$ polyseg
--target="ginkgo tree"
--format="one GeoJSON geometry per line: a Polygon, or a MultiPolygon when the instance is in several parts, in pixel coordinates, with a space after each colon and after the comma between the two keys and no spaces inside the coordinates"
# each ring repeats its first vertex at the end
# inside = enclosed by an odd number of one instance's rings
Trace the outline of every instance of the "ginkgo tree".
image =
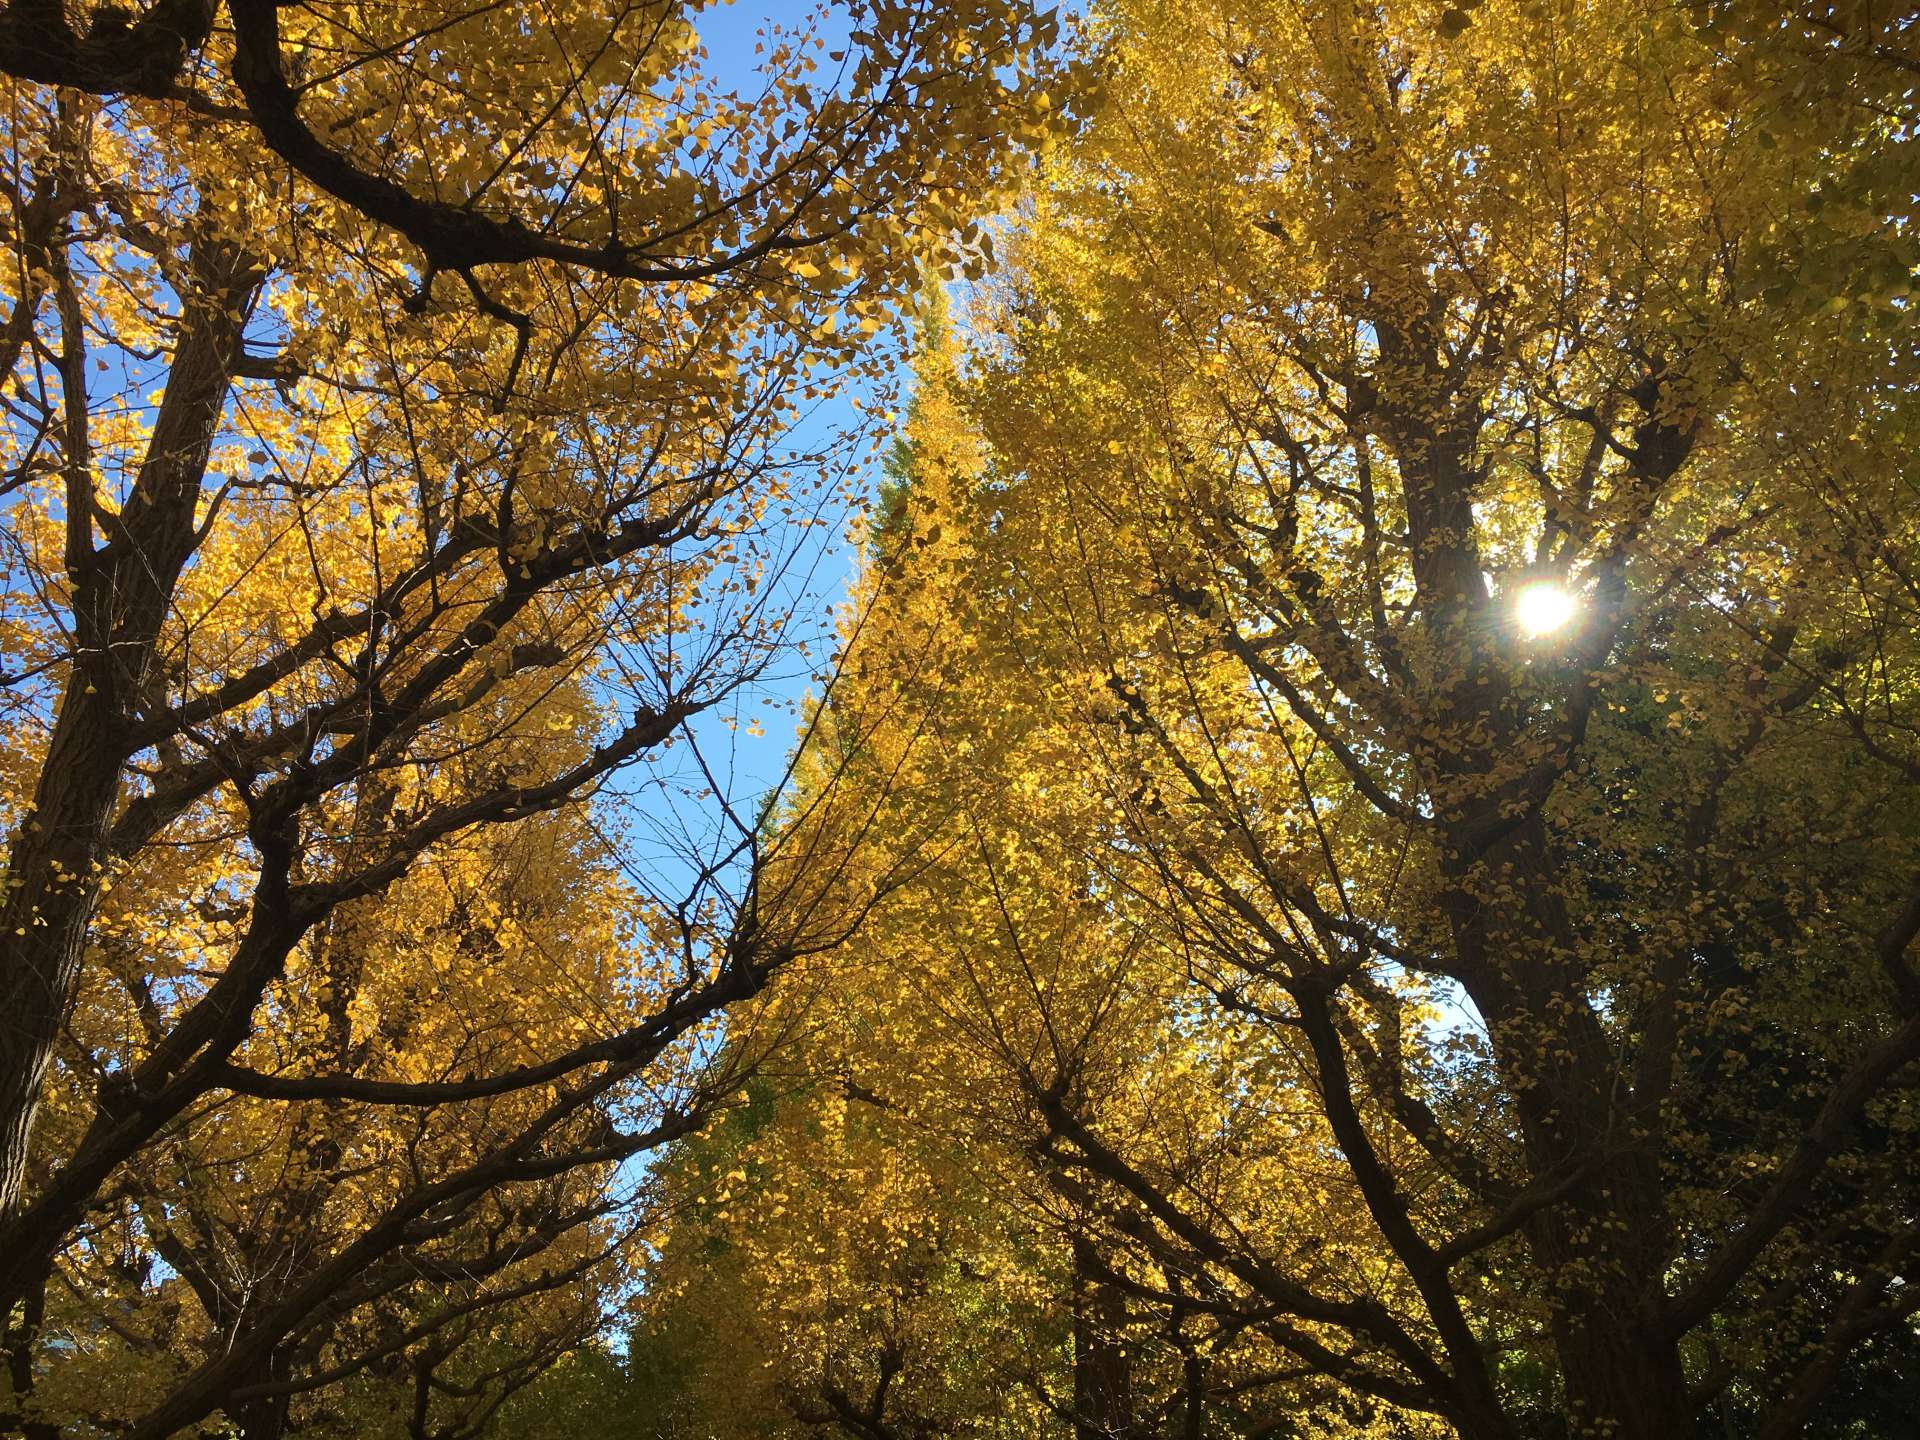
{"type": "Polygon", "coordinates": [[[1380,1257],[1349,1197],[1275,1192],[1326,1161],[1327,1128],[1274,1081],[1292,1072],[1287,1051],[1255,1026],[1203,1027],[1180,956],[1086,866],[1087,836],[1100,828],[1107,801],[1073,775],[1072,733],[1057,724],[1045,669],[1068,660],[1072,644],[1042,616],[1009,619],[1008,560],[994,533],[1010,518],[952,367],[957,348],[936,296],[924,323],[914,397],[842,634],[843,662],[802,751],[794,805],[779,819],[797,864],[810,847],[853,857],[838,888],[845,904],[876,897],[853,942],[790,967],[733,1037],[772,1039],[750,1110],[674,1147],[673,1188],[681,1198],[641,1305],[636,1384],[651,1370],[674,1373],[671,1406],[693,1433],[1096,1437],[1285,1432],[1345,1437],[1443,1434],[1426,1416],[1364,1410],[1292,1359],[1267,1322],[1241,1313],[1217,1283],[1183,1288],[1179,1252],[1151,1244],[1063,1158],[1034,1113],[1031,1085],[1070,1072],[1073,1103],[1145,1152],[1185,1168],[1221,1219],[1276,1245],[1304,1244],[1320,1226],[1341,1231],[1314,1262],[1330,1275],[1350,1266],[1379,1280],[1380,1257]]]}
{"type": "Polygon", "coordinates": [[[1303,1326],[1290,1349],[1356,1391],[1442,1416],[1463,1435],[1684,1436],[1702,1422],[1793,1435],[1870,1342],[1907,1333],[1912,1312],[1914,973],[1911,361],[1910,37],[1860,17],[1774,18],[1660,6],[1295,7],[1112,6],[1111,113],[1051,176],[984,348],[980,406],[1006,491],[995,522],[1026,613],[1069,630],[1076,653],[1053,693],[1109,806],[1093,863],[1181,956],[1220,1020],[1253,1021],[1287,1043],[1400,1292],[1330,1287],[1214,1222],[1178,1172],[1154,1167],[1075,1104],[1072,1074],[1037,1075],[1032,1100],[1067,1162],[1206,1272],[1303,1326]]]}
{"type": "Polygon", "coordinates": [[[693,1128],[733,1085],[705,1037],[716,1016],[839,925],[809,897],[834,871],[773,867],[750,808],[688,867],[636,878],[616,836],[634,767],[687,752],[686,723],[749,686],[795,637],[777,580],[796,533],[834,504],[830,468],[782,441],[799,407],[860,365],[922,267],[979,263],[963,227],[1060,121],[1042,70],[1055,22],[1019,4],[854,4],[834,34],[772,26],[749,84],[714,79],[689,6],[174,3],[83,7],[14,0],[0,7],[8,309],[0,338],[5,644],[0,796],[7,845],[0,918],[0,1277],[12,1427],[163,1436],[223,1413],[250,1435],[277,1435],[361,1380],[400,1383],[422,1434],[481,1422],[511,1370],[463,1357],[496,1326],[549,1359],[622,1263],[621,1163],[693,1128]]]}
{"type": "MultiPolygon", "coordinates": [[[[907,777],[923,822],[949,808],[948,857],[887,898],[852,948],[876,973],[936,976],[932,1016],[974,1015],[998,1125],[1057,1187],[1126,1303],[1173,1325],[1203,1313],[1364,1410],[1473,1437],[1856,1433],[1905,1423],[1898,1386],[1914,1362],[1920,892],[1915,891],[1914,276],[1913,27],[1859,6],[1129,4],[1097,11],[1103,105],[1011,221],[1007,273],[976,293],[967,409],[983,443],[972,484],[892,551],[927,599],[899,635],[911,657],[839,692],[843,713],[901,715],[874,774],[907,777]],[[1171,976],[1187,989],[1162,1015],[1091,997],[1149,996],[1171,976]]],[[[890,1004],[886,1054],[940,1053],[941,1022],[890,1004]]]]}

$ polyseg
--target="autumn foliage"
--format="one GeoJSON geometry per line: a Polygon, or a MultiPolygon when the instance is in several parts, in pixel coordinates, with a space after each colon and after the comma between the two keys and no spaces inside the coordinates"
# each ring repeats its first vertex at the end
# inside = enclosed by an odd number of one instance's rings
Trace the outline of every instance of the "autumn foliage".
{"type": "Polygon", "coordinates": [[[1920,37],[1869,6],[1107,0],[1067,23],[1017,4],[864,0],[763,34],[759,54],[715,66],[699,7],[159,0],[129,9],[6,0],[5,501],[0,1251],[8,1425],[31,1435],[785,1436],[1396,1437],[1526,1440],[1882,1435],[1911,1423],[1920,1228],[1920,892],[1914,132],[1920,37]],[[863,519],[833,655],[808,654],[787,575],[868,483],[803,416],[836,389],[886,386],[898,317],[912,315],[911,398],[863,519]],[[815,664],[782,784],[730,793],[702,727],[815,664]],[[672,792],[704,817],[660,845],[672,792]]]}
{"type": "Polygon", "coordinates": [[[1053,124],[1031,62],[1047,26],[1020,6],[859,5],[837,51],[803,27],[775,33],[745,82],[715,79],[685,6],[155,4],[137,10],[24,3],[1,7],[10,304],[4,336],[6,890],[0,913],[0,1307],[6,1311],[12,1428],[159,1436],[222,1420],[253,1437],[405,1414],[415,1434],[472,1434],[513,1388],[598,1329],[632,1259],[634,1158],[695,1126],[728,1085],[708,1027],[794,956],[837,937],[799,893],[831,872],[773,877],[751,807],[677,869],[648,873],[616,839],[699,717],[753,682],[791,643],[777,573],[810,522],[837,514],[832,466],[782,439],[803,404],[878,353],[874,340],[927,267],[978,263],[961,232],[1019,150],[1053,124]]]}
{"type": "MultiPolygon", "coordinates": [[[[793,1314],[779,1292],[741,1295],[785,1340],[771,1377],[801,1433],[829,1408],[847,1433],[1777,1435],[1897,1431],[1914,1368],[1915,978],[1911,217],[1911,42],[1836,11],[1790,23],[1737,8],[1107,5],[1095,17],[1102,105],[1010,221],[1007,268],[966,296],[963,341],[927,345],[916,410],[817,757],[947,843],[841,952],[765,1002],[811,1019],[815,1077],[754,1141],[765,1197],[728,1244],[757,1255],[789,1227],[788,1263],[822,1280],[793,1314]],[[968,1176],[932,1216],[890,1205],[892,1250],[849,1238],[929,1140],[968,1176]],[[927,1378],[963,1375],[928,1338],[960,1327],[1000,1379],[929,1396],[927,1378]],[[850,1168],[828,1222],[765,1207],[850,1168]],[[789,1158],[793,1128],[836,1146],[833,1162],[789,1158]]],[[[696,1293],[708,1253],[679,1242],[696,1293]]]]}

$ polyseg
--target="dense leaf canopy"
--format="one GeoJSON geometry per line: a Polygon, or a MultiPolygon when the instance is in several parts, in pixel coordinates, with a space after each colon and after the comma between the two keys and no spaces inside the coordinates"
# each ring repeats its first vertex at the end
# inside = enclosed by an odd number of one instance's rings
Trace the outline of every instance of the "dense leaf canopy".
{"type": "Polygon", "coordinates": [[[1868,6],[1614,0],[1104,0],[1067,23],[1017,4],[854,0],[715,70],[696,6],[159,0],[131,9],[6,0],[5,548],[0,1236],[10,1425],[33,1434],[728,1439],[747,1436],[1620,1440],[1897,1434],[1911,1423],[1920,1231],[1920,510],[1915,478],[1920,26],[1868,6]],[[859,436],[796,441],[806,405],[851,383],[881,394],[912,310],[911,396],[871,500],[834,642],[776,793],[728,793],[700,728],[800,662],[787,568],[833,526],[859,436]],[[705,825],[662,867],[652,800],[677,778],[705,825]]]}

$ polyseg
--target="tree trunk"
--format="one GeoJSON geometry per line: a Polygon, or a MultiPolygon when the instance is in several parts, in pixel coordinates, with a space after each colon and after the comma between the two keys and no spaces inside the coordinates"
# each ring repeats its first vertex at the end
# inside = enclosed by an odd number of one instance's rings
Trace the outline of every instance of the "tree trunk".
{"type": "Polygon", "coordinates": [[[0,1032],[0,1220],[16,1214],[29,1193],[33,1134],[53,1050],[78,988],[86,935],[104,865],[106,836],[128,751],[128,729],[148,697],[155,645],[182,569],[192,553],[202,477],[221,416],[230,374],[259,275],[247,261],[216,246],[196,247],[193,266],[206,291],[185,298],[179,337],[141,471],[103,549],[95,549],[88,515],[68,516],[75,649],[31,808],[12,837],[5,865],[9,888],[0,906],[0,1032]]]}
{"type": "Polygon", "coordinates": [[[1132,1405],[1131,1366],[1124,1339],[1125,1298],[1098,1277],[1097,1255],[1086,1237],[1075,1235],[1072,1244],[1073,1261],[1074,1417],[1076,1440],[1131,1440],[1135,1433],[1132,1405]]]}
{"type": "Polygon", "coordinates": [[[1471,896],[1475,883],[1463,879],[1453,921],[1465,988],[1486,1021],[1504,1084],[1514,1096],[1530,1177],[1538,1185],[1580,1172],[1564,1200],[1537,1213],[1523,1230],[1538,1271],[1554,1285],[1552,1331],[1562,1379],[1570,1435],[1620,1440],[1687,1440],[1696,1429],[1676,1345],[1660,1333],[1656,1320],[1664,1276],[1671,1260],[1672,1230],[1652,1142],[1632,1135],[1621,1064],[1595,1011],[1556,895],[1545,827],[1536,813],[1477,857],[1479,874],[1497,876],[1498,895],[1471,896]]]}
{"type": "Polygon", "coordinates": [[[48,1421],[27,1419],[25,1415],[35,1388],[35,1351],[44,1318],[47,1272],[43,1268],[36,1281],[27,1288],[22,1299],[12,1307],[12,1314],[6,1317],[4,1343],[10,1413],[0,1414],[0,1425],[12,1425],[24,1440],[59,1440],[59,1426],[48,1421]]]}
{"type": "MultiPolygon", "coordinates": [[[[281,1440],[288,1430],[290,1396],[282,1394],[249,1400],[225,1409],[227,1417],[237,1429],[241,1440],[281,1440]]],[[[253,1379],[253,1383],[270,1383],[286,1380],[289,1368],[276,1353],[253,1379]]]]}

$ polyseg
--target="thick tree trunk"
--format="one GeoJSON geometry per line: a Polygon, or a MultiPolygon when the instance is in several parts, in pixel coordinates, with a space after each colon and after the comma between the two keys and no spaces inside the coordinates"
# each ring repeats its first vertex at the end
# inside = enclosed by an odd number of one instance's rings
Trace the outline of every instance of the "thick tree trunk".
{"type": "Polygon", "coordinates": [[[134,490],[109,528],[108,545],[96,551],[89,516],[68,516],[75,652],[30,811],[13,835],[6,860],[7,890],[0,906],[0,1085],[0,1219],[15,1215],[29,1192],[32,1138],[52,1053],[78,987],[85,938],[106,856],[105,839],[127,755],[128,729],[147,694],[156,641],[182,569],[192,553],[201,483],[258,274],[240,256],[200,250],[193,263],[207,290],[188,299],[164,394],[134,490]]]}
{"type": "Polygon", "coordinates": [[[1130,1361],[1124,1339],[1125,1299],[1099,1277],[1093,1245],[1085,1237],[1075,1236],[1072,1243],[1073,1264],[1074,1413],[1076,1440],[1131,1440],[1135,1434],[1130,1361]]]}
{"type": "Polygon", "coordinates": [[[1645,1324],[1623,1324],[1605,1295],[1588,1294],[1566,1307],[1555,1321],[1554,1332],[1566,1400],[1569,1434],[1616,1440],[1688,1440],[1697,1433],[1696,1420],[1677,1350],[1645,1324]]]}
{"type": "Polygon", "coordinates": [[[1594,1010],[1556,893],[1545,830],[1536,813],[1479,857],[1478,875],[1498,877],[1498,893],[1461,899],[1454,915],[1466,990],[1486,1021],[1505,1086],[1514,1097],[1531,1179],[1541,1185],[1578,1175],[1562,1202],[1539,1211],[1523,1230],[1537,1268],[1554,1285],[1552,1333],[1561,1373],[1570,1434],[1615,1440],[1686,1440],[1696,1429],[1676,1345],[1657,1326],[1663,1278],[1671,1262],[1672,1226],[1651,1142],[1631,1133],[1621,1065],[1594,1010]]]}
{"type": "MultiPolygon", "coordinates": [[[[227,1406],[226,1416],[237,1429],[242,1440],[281,1440],[288,1432],[290,1397],[280,1393],[227,1406]]],[[[250,1385],[271,1385],[285,1382],[291,1374],[291,1367],[280,1350],[276,1350],[246,1383],[250,1385]]]]}

